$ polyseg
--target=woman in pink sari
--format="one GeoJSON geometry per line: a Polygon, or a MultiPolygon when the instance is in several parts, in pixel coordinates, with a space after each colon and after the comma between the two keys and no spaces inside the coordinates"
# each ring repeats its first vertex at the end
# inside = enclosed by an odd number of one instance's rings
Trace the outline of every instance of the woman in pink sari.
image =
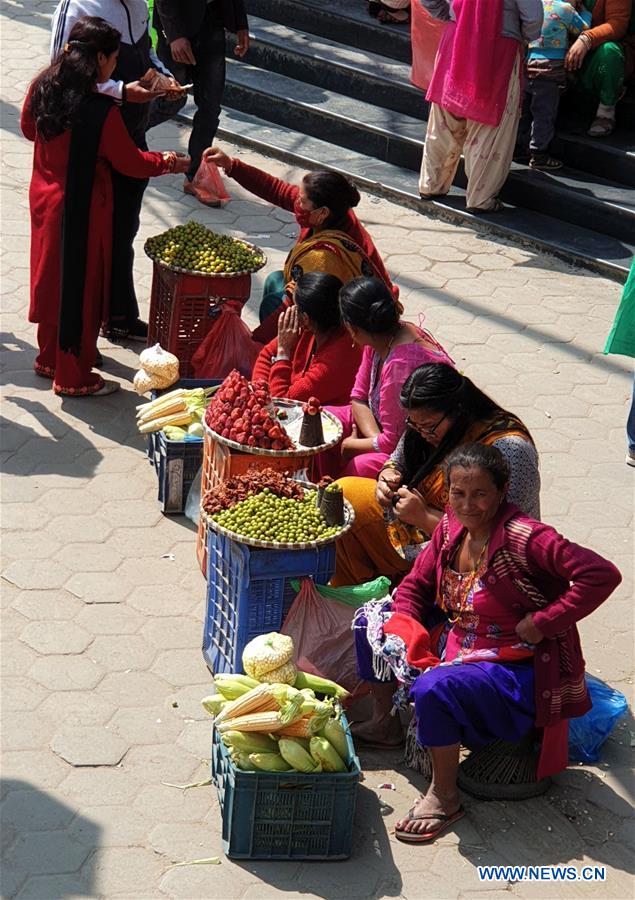
{"type": "Polygon", "coordinates": [[[472,212],[492,212],[501,208],[498,194],[507,178],[513,154],[520,112],[523,44],[539,37],[543,19],[542,0],[421,0],[424,7],[435,18],[447,22],[437,54],[433,76],[426,96],[430,106],[419,188],[423,200],[447,194],[453,182],[462,152],[467,176],[467,209],[472,212]]]}
{"type": "Polygon", "coordinates": [[[342,322],[351,337],[354,346],[363,347],[362,359],[351,394],[351,404],[327,407],[343,424],[343,439],[340,445],[320,455],[316,462],[318,475],[347,476],[375,478],[394,450],[405,429],[407,414],[400,401],[401,387],[414,370],[425,363],[438,362],[453,365],[452,360],[429,332],[401,320],[390,289],[375,277],[361,277],[352,280],[340,290],[339,299],[342,322]]]}

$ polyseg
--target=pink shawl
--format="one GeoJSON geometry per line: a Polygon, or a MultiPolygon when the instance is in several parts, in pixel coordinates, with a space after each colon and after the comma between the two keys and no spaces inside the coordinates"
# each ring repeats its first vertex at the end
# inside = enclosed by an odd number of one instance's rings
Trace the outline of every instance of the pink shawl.
{"type": "Polygon", "coordinates": [[[449,22],[442,36],[432,79],[426,95],[427,101],[435,103],[456,116],[492,126],[499,125],[505,108],[512,71],[520,46],[517,40],[501,36],[503,0],[454,0],[453,7],[456,20],[449,22]]]}

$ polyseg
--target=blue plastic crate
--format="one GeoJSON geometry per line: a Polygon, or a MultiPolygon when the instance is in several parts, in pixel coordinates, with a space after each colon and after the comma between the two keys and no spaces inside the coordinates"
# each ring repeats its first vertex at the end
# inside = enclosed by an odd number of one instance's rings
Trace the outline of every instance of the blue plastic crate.
{"type": "MultiPolygon", "coordinates": [[[[147,453],[149,461],[154,467],[158,477],[158,500],[165,515],[178,515],[183,513],[189,490],[201,466],[203,457],[203,439],[180,441],[168,440],[163,431],[148,434],[148,449],[147,453]]],[[[152,391],[152,400],[162,394],[181,387],[186,389],[215,386],[222,382],[217,379],[182,379],[164,391],[152,391]]]]}
{"type": "Polygon", "coordinates": [[[278,631],[296,595],[289,580],[303,576],[312,576],[317,583],[327,584],[335,569],[335,543],[325,545],[318,549],[294,550],[257,549],[232,540],[208,528],[207,545],[207,599],[203,641],[203,656],[212,673],[242,672],[242,653],[245,646],[253,637],[272,631],[278,631]]]}
{"type": "Polygon", "coordinates": [[[357,786],[362,773],[349,733],[349,771],[345,773],[319,773],[315,774],[250,772],[241,771],[234,766],[218,734],[214,731],[212,749],[212,777],[216,785],[221,812],[223,849],[228,857],[239,859],[318,860],[344,860],[351,855],[357,786]]]}

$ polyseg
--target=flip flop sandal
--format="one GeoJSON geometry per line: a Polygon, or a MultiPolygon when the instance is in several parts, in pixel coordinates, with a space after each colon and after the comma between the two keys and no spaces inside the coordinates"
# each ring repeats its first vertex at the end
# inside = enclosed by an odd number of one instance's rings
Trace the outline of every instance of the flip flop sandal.
{"type": "Polygon", "coordinates": [[[605,137],[611,135],[615,128],[615,119],[606,117],[598,116],[595,119],[588,130],[588,135],[594,137],[605,137]]]}
{"type": "Polygon", "coordinates": [[[411,843],[428,843],[436,838],[464,816],[466,812],[461,804],[454,814],[448,815],[441,813],[432,813],[413,815],[414,806],[409,810],[406,818],[409,821],[439,820],[443,824],[435,831],[423,833],[409,832],[395,828],[394,831],[395,837],[402,842],[411,843]]]}
{"type": "Polygon", "coordinates": [[[547,154],[539,156],[532,156],[529,161],[528,166],[533,169],[541,171],[550,171],[557,170],[563,167],[563,163],[559,160],[547,154]]]}
{"type": "Polygon", "coordinates": [[[499,200],[497,198],[494,202],[493,206],[487,209],[484,209],[476,207],[466,207],[466,211],[474,215],[482,215],[499,212],[504,210],[504,204],[499,200]]]}

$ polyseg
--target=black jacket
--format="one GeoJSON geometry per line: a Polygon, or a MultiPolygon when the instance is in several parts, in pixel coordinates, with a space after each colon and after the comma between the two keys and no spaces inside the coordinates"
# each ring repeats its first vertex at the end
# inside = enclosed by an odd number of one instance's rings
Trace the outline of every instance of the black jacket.
{"type": "MultiPolygon", "coordinates": [[[[202,25],[208,5],[206,0],[155,0],[154,10],[155,16],[155,26],[162,28],[169,43],[180,37],[193,38],[198,34],[202,25]]],[[[226,30],[235,33],[240,30],[248,30],[248,21],[243,0],[213,0],[214,6],[218,7],[222,22],[226,30]]]]}

